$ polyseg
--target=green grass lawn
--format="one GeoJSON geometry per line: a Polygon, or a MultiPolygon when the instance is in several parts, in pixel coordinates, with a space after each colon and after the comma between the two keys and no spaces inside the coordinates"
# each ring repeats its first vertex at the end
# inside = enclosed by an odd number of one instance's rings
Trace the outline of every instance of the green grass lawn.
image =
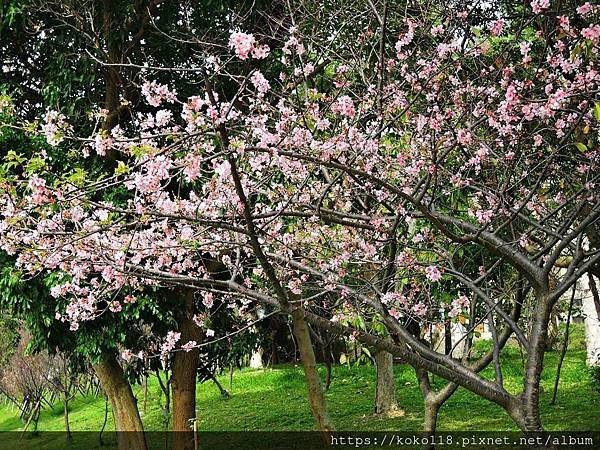
{"type": "MultiPolygon", "coordinates": [[[[231,394],[230,399],[223,399],[215,385],[210,382],[197,385],[199,427],[200,431],[291,431],[312,429],[313,423],[306,397],[306,390],[301,366],[287,365],[266,369],[236,371],[231,389],[227,373],[220,377],[220,381],[231,394]]],[[[375,388],[375,372],[372,366],[345,366],[334,366],[331,389],[326,393],[330,415],[337,429],[369,431],[389,430],[402,431],[420,431],[423,407],[421,395],[412,369],[404,364],[396,366],[397,393],[400,404],[406,413],[404,417],[390,418],[378,417],[373,414],[373,403],[375,388]]],[[[563,366],[557,405],[549,405],[559,354],[556,350],[548,352],[542,379],[543,391],[541,405],[544,426],[551,431],[600,431],[600,394],[592,388],[585,364],[585,352],[582,346],[582,330],[578,327],[572,337],[571,345],[563,366]]],[[[488,430],[515,430],[515,426],[502,409],[460,388],[440,411],[439,430],[467,431],[488,430]]],[[[104,398],[78,397],[71,404],[71,429],[78,431],[97,431],[102,424],[104,413],[104,398]]],[[[156,379],[150,379],[145,410],[143,404],[143,386],[134,386],[145,426],[148,431],[163,431],[165,427],[161,406],[163,399],[156,379]]],[[[509,391],[517,392],[521,386],[522,361],[518,347],[506,348],[502,361],[506,387],[509,391]]],[[[43,410],[38,428],[42,431],[63,431],[62,404],[57,404],[54,409],[43,410]]],[[[16,409],[8,406],[0,406],[0,431],[15,431],[23,428],[16,409]]],[[[45,438],[65,443],[61,435],[54,434],[45,438]]],[[[109,413],[108,430],[114,429],[109,413]]],[[[485,374],[493,377],[493,371],[488,369],[485,374]]]]}

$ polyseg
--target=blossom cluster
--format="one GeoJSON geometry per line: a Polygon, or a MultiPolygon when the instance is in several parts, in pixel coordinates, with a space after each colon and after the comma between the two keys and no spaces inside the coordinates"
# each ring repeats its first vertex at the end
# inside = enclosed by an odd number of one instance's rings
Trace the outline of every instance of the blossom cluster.
{"type": "Polygon", "coordinates": [[[236,55],[240,60],[245,60],[251,57],[255,59],[265,59],[269,54],[270,50],[269,46],[265,44],[261,45],[257,45],[255,37],[251,34],[240,32],[235,32],[230,35],[229,42],[229,46],[234,49],[236,55]]]}

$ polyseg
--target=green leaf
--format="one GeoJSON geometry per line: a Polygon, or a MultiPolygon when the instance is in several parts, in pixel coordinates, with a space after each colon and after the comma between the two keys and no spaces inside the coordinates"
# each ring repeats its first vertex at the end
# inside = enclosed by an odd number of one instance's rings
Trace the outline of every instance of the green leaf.
{"type": "Polygon", "coordinates": [[[81,186],[84,184],[86,177],[87,173],[86,172],[83,168],[79,167],[74,170],[74,171],[70,176],[69,174],[68,180],[72,183],[77,186],[81,186]]]}
{"type": "Polygon", "coordinates": [[[130,170],[130,168],[122,161],[118,161],[117,167],[115,169],[115,175],[121,175],[129,172],[130,170]]]}
{"type": "Polygon", "coordinates": [[[587,150],[587,146],[585,144],[581,143],[576,143],[574,144],[580,152],[585,153],[587,150]]]}
{"type": "Polygon", "coordinates": [[[600,122],[600,102],[596,102],[594,108],[594,115],[597,121],[600,122]]]}
{"type": "Polygon", "coordinates": [[[347,361],[347,357],[345,353],[342,353],[340,356],[339,360],[340,364],[345,364],[347,361]]]}
{"type": "Polygon", "coordinates": [[[25,157],[21,156],[18,154],[13,150],[9,150],[4,158],[7,161],[11,162],[13,161],[19,164],[22,164],[26,159],[25,157]]]}
{"type": "Polygon", "coordinates": [[[142,145],[138,146],[134,146],[129,149],[130,153],[135,157],[139,159],[141,157],[145,155],[150,154],[154,151],[154,148],[148,145],[142,145]]]}
{"type": "Polygon", "coordinates": [[[46,161],[44,159],[37,157],[30,159],[26,166],[26,172],[29,174],[39,172],[44,169],[45,169],[46,165],[46,161]]]}

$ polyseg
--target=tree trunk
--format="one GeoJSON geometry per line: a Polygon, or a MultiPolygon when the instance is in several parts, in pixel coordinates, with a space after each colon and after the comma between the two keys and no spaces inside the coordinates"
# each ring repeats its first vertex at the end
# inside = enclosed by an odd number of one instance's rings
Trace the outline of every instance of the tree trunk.
{"type": "Polygon", "coordinates": [[[102,426],[99,433],[98,440],[99,445],[103,447],[104,443],[102,436],[104,432],[107,423],[108,417],[108,398],[105,394],[104,396],[105,404],[104,413],[104,417],[102,426]]]}
{"type": "Polygon", "coordinates": [[[549,405],[554,405],[556,402],[558,388],[560,380],[561,370],[568,347],[570,326],[571,319],[573,308],[574,300],[576,292],[576,288],[574,285],[568,309],[568,312],[565,330],[565,334],[557,368],[557,371],[551,400],[549,405]]]}
{"type": "MultiPolygon", "coordinates": [[[[598,291],[598,287],[591,273],[589,273],[587,281],[591,295],[584,295],[582,301],[583,313],[584,317],[587,354],[586,362],[590,366],[595,366],[600,365],[600,295],[598,291]]],[[[583,289],[585,292],[585,280],[582,278],[583,289]]]]}
{"type": "Polygon", "coordinates": [[[330,348],[330,342],[326,335],[324,338],[322,329],[318,331],[311,329],[312,335],[316,340],[321,354],[321,356],[326,369],[326,375],[324,388],[325,392],[329,390],[331,382],[332,368],[332,360],[330,348]]]}
{"type": "Polygon", "coordinates": [[[129,383],[125,380],[123,370],[113,354],[104,354],[100,362],[93,367],[96,374],[104,390],[111,402],[117,436],[117,445],[119,450],[146,450],[147,446],[143,428],[136,401],[129,383]]]}
{"type": "MultiPolygon", "coordinates": [[[[436,433],[439,410],[446,400],[455,392],[457,385],[450,383],[445,386],[441,391],[434,391],[431,386],[428,372],[421,369],[415,369],[416,374],[423,397],[424,411],[423,434],[428,437],[432,437],[436,433]]],[[[425,445],[425,450],[432,450],[436,447],[433,439],[425,445]]]]}
{"type": "Polygon", "coordinates": [[[212,380],[219,390],[220,394],[222,398],[229,398],[230,396],[229,392],[225,389],[214,375],[214,373],[211,377],[212,380]]]}
{"type": "MultiPolygon", "coordinates": [[[[183,351],[175,352],[173,357],[172,374],[173,420],[173,450],[194,450],[194,437],[192,429],[192,421],[196,419],[196,382],[200,351],[198,347],[187,352],[183,351]]],[[[178,327],[181,334],[180,342],[184,344],[189,341],[193,340],[200,344],[202,336],[201,330],[192,320],[194,312],[194,291],[188,288],[185,292],[185,312],[178,317],[178,327]]]]}
{"type": "Polygon", "coordinates": [[[326,371],[325,390],[327,391],[330,389],[332,377],[332,363],[330,355],[326,352],[325,351],[326,355],[324,361],[326,367],[326,371]]]}
{"type": "Polygon", "coordinates": [[[437,402],[427,398],[425,398],[424,403],[424,422],[423,429],[424,433],[429,434],[433,434],[436,432],[438,415],[439,411],[441,405],[437,402]]]}
{"type": "Polygon", "coordinates": [[[69,417],[69,393],[66,389],[63,393],[64,418],[65,430],[66,438],[68,442],[72,441],[72,436],[70,428],[69,417]]]}
{"type": "Polygon", "coordinates": [[[145,375],[144,380],[144,395],[143,406],[143,410],[144,416],[147,412],[147,408],[148,390],[148,377],[149,376],[145,375]]]}
{"type": "Polygon", "coordinates": [[[263,351],[262,347],[258,347],[257,349],[252,352],[249,365],[250,369],[251,368],[257,369],[265,367],[263,365],[262,359],[263,355],[263,351]]]}
{"type": "Polygon", "coordinates": [[[393,415],[397,416],[403,414],[402,410],[399,408],[396,397],[396,385],[394,375],[393,356],[388,352],[381,350],[377,350],[375,354],[376,368],[376,389],[375,414],[393,415]]]}
{"type": "Polygon", "coordinates": [[[524,385],[524,389],[521,396],[522,406],[522,421],[519,425],[524,432],[539,432],[543,431],[539,409],[540,381],[546,347],[548,332],[548,324],[551,308],[546,297],[539,294],[536,298],[536,307],[534,311],[532,327],[530,332],[528,354],[525,370],[524,385]]]}
{"type": "Polygon", "coordinates": [[[452,329],[450,320],[446,320],[444,323],[444,354],[449,356],[452,352],[452,348],[453,344],[452,339],[452,329]]]}
{"type": "Polygon", "coordinates": [[[316,365],[316,360],[308,326],[301,308],[297,308],[292,311],[293,331],[298,347],[305,374],[310,405],[317,429],[324,432],[330,432],[335,430],[327,414],[324,394],[316,365]]]}
{"type": "MultiPolygon", "coordinates": [[[[438,416],[441,405],[437,402],[427,397],[424,400],[424,416],[423,433],[424,435],[433,437],[436,433],[438,416]]],[[[432,442],[428,442],[425,446],[425,450],[431,450],[435,449],[435,444],[432,440],[432,442]]]]}

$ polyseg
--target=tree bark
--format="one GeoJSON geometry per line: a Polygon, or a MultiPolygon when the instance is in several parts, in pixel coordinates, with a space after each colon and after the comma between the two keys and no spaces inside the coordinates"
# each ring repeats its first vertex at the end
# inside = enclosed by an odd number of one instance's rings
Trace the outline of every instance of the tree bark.
{"type": "Polygon", "coordinates": [[[108,398],[105,394],[104,396],[105,404],[104,413],[104,417],[102,426],[99,433],[98,440],[99,445],[103,447],[104,443],[102,436],[104,432],[107,423],[108,417],[108,398]]]}
{"type": "Polygon", "coordinates": [[[437,427],[437,422],[440,406],[439,402],[435,401],[431,398],[425,398],[424,403],[424,420],[423,431],[428,434],[435,434],[437,427]]]}
{"type": "MultiPolygon", "coordinates": [[[[196,382],[200,351],[198,347],[187,352],[183,351],[175,352],[173,357],[172,374],[173,420],[173,450],[194,450],[194,437],[190,422],[196,419],[196,382]]],[[[185,292],[185,310],[178,316],[178,327],[181,334],[180,342],[183,344],[193,340],[200,344],[202,336],[201,329],[193,322],[194,306],[194,291],[188,288],[185,292]]]]}
{"type": "Polygon", "coordinates": [[[589,290],[591,291],[596,313],[595,319],[600,320],[600,295],[598,291],[598,288],[594,280],[594,275],[590,271],[588,274],[588,280],[589,290]]]}
{"type": "Polygon", "coordinates": [[[104,354],[100,362],[93,366],[95,372],[104,390],[111,402],[117,436],[117,446],[119,450],[147,450],[147,445],[143,428],[136,401],[130,385],[125,379],[123,371],[115,356],[109,353],[104,354]]]}
{"type": "Polygon", "coordinates": [[[452,352],[452,345],[453,347],[452,338],[452,329],[450,320],[446,320],[444,323],[444,354],[449,356],[452,352]]]}
{"type": "Polygon", "coordinates": [[[591,272],[588,275],[588,285],[592,296],[591,300],[587,295],[582,299],[583,303],[583,309],[585,328],[587,356],[586,361],[589,366],[595,366],[600,365],[600,295],[594,277],[591,272]]]}
{"type": "Polygon", "coordinates": [[[381,350],[377,350],[375,354],[376,368],[376,387],[375,414],[394,415],[400,415],[404,412],[399,408],[396,397],[396,384],[394,374],[393,357],[391,353],[381,350]]]}
{"type": "Polygon", "coordinates": [[[66,389],[64,393],[63,391],[63,398],[64,416],[65,432],[67,441],[72,441],[72,434],[70,429],[69,414],[69,393],[66,389]]]}
{"type": "MultiPolygon", "coordinates": [[[[431,438],[436,433],[439,410],[447,399],[456,391],[456,385],[451,383],[447,384],[441,391],[436,391],[432,389],[428,372],[421,369],[416,369],[416,374],[423,397],[424,411],[423,434],[431,438]]],[[[433,440],[425,445],[425,450],[433,450],[435,447],[435,443],[433,440]]]]}
{"type": "Polygon", "coordinates": [[[529,340],[528,357],[526,362],[524,382],[524,389],[521,395],[522,407],[522,421],[519,425],[524,432],[539,432],[543,431],[539,409],[540,381],[546,347],[548,331],[548,325],[551,309],[548,299],[545,295],[536,295],[536,306],[533,315],[533,320],[529,340]]]}
{"type": "Polygon", "coordinates": [[[568,312],[565,330],[565,334],[557,368],[557,371],[553,391],[552,398],[549,405],[554,405],[556,402],[558,388],[560,380],[561,370],[567,350],[569,341],[569,337],[570,325],[574,301],[575,296],[576,292],[576,287],[574,286],[571,297],[568,309],[568,312]]]}
{"type": "Polygon", "coordinates": [[[298,348],[303,366],[307,385],[308,397],[317,429],[324,432],[330,432],[335,430],[328,416],[326,408],[325,398],[318,372],[316,364],[316,360],[308,326],[301,308],[296,308],[292,311],[293,331],[294,335],[297,341],[298,348]]]}

